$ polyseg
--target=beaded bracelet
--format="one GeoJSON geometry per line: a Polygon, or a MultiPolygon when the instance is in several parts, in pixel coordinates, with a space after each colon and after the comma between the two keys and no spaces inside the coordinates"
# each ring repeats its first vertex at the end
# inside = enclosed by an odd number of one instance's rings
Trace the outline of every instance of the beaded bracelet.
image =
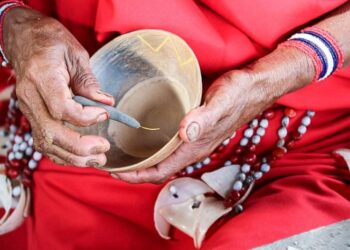
{"type": "Polygon", "coordinates": [[[314,81],[320,81],[325,79],[332,75],[336,70],[341,68],[343,64],[343,54],[338,43],[335,38],[331,36],[328,32],[316,27],[311,27],[303,30],[299,33],[293,35],[285,42],[279,45],[279,47],[293,47],[298,49],[303,52],[310,57],[313,63],[315,70],[315,76],[314,81]]]}
{"type": "Polygon", "coordinates": [[[0,59],[1,65],[2,67],[6,67],[9,63],[9,62],[4,52],[3,29],[3,25],[5,16],[8,12],[8,11],[12,9],[12,8],[19,7],[30,8],[21,1],[2,1],[4,2],[0,2],[0,59]]]}

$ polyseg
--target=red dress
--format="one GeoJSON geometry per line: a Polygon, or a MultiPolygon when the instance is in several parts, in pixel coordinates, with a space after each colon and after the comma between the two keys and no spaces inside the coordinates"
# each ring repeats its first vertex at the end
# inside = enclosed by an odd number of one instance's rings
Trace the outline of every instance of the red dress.
{"type": "MultiPolygon", "coordinates": [[[[203,244],[203,249],[248,249],[324,225],[350,218],[350,190],[348,184],[350,180],[349,170],[337,163],[330,152],[340,148],[350,148],[350,99],[349,70],[342,70],[323,82],[310,85],[280,99],[277,103],[296,109],[299,118],[305,110],[311,109],[317,112],[306,134],[286,156],[275,162],[270,173],[260,180],[245,205],[245,212],[236,216],[226,217],[224,222],[211,231],[203,244]]],[[[145,28],[152,28],[168,30],[180,36],[191,46],[198,58],[204,76],[211,79],[228,70],[244,66],[274,49],[276,45],[294,32],[346,2],[345,0],[321,1],[272,0],[268,2],[263,0],[249,1],[227,0],[218,1],[208,0],[196,1],[132,0],[68,0],[53,1],[45,0],[28,0],[32,7],[59,19],[91,53],[117,34],[145,28]]],[[[175,229],[173,241],[162,240],[156,232],[153,223],[153,205],[162,186],[150,184],[133,185],[112,179],[107,173],[93,169],[60,167],[44,158],[34,175],[33,202],[33,214],[22,231],[0,238],[0,245],[10,248],[9,238],[22,237],[26,230],[27,249],[193,249],[193,244],[190,238],[175,229]]],[[[277,139],[276,132],[282,114],[278,114],[271,122],[266,136],[259,146],[260,152],[271,149],[277,139]]],[[[230,155],[229,146],[217,163],[218,167],[230,155]]],[[[297,121],[290,126],[297,127],[297,121]]]]}

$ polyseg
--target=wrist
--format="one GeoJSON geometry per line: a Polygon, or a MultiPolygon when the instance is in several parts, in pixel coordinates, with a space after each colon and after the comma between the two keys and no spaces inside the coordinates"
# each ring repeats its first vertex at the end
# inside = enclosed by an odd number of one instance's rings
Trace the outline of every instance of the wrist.
{"type": "Polygon", "coordinates": [[[30,31],[30,27],[32,22],[40,19],[43,15],[38,12],[23,6],[18,6],[9,10],[4,17],[2,25],[3,45],[2,43],[4,53],[11,64],[15,60],[16,54],[19,54],[18,51],[22,46],[22,44],[28,42],[28,33],[25,31],[30,31]]]}
{"type": "Polygon", "coordinates": [[[312,59],[296,48],[288,47],[279,47],[271,53],[255,62],[246,69],[254,80],[254,86],[260,86],[262,93],[269,95],[265,97],[273,101],[290,92],[292,92],[307,85],[312,82],[315,74],[315,70],[313,64],[312,59]]]}

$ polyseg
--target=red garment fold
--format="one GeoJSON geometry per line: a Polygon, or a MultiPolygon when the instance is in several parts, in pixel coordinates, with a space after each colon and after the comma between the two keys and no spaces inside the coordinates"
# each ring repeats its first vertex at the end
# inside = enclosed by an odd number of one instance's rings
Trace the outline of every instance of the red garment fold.
{"type": "MultiPolygon", "coordinates": [[[[211,78],[229,70],[242,67],[268,53],[299,28],[304,27],[343,4],[345,0],[324,1],[320,0],[309,1],[295,0],[218,1],[208,0],[198,1],[126,0],[28,0],[29,4],[35,8],[59,19],[91,53],[118,34],[140,29],[163,29],[179,35],[191,46],[199,60],[203,75],[211,78]]],[[[225,218],[211,233],[203,245],[203,249],[247,249],[350,217],[349,172],[333,159],[331,152],[341,147],[350,147],[350,99],[349,70],[344,69],[322,82],[313,84],[279,99],[278,104],[296,108],[298,116],[290,125],[295,128],[306,109],[316,110],[316,115],[307,133],[285,157],[274,164],[270,173],[259,182],[256,189],[246,203],[245,212],[232,218],[225,218]]],[[[112,179],[107,173],[96,170],[57,166],[45,158],[34,175],[34,187],[33,214],[28,225],[28,249],[192,249],[193,245],[190,239],[178,231],[174,231],[175,241],[165,241],[158,236],[153,226],[153,205],[161,186],[148,184],[132,185],[112,179]]],[[[262,152],[270,149],[277,141],[276,131],[280,123],[281,112],[272,121],[257,151],[262,152]]],[[[238,142],[236,138],[229,146],[218,161],[214,161],[213,168],[221,165],[231,154],[230,149],[238,142]]]]}

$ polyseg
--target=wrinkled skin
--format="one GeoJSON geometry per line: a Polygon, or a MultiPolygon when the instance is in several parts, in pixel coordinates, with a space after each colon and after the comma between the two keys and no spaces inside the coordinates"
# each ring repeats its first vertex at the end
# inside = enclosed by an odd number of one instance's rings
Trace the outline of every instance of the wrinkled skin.
{"type": "Polygon", "coordinates": [[[95,107],[84,107],[73,101],[71,92],[111,105],[114,101],[111,96],[100,91],[98,83],[93,75],[89,66],[89,55],[74,37],[57,21],[30,10],[16,8],[10,11],[5,20],[4,31],[5,52],[14,68],[17,77],[16,90],[20,109],[28,119],[32,127],[35,149],[43,153],[55,162],[63,165],[68,164],[80,166],[103,166],[106,162],[105,152],[110,148],[109,142],[104,138],[95,136],[82,136],[63,125],[64,121],[80,126],[85,126],[106,120],[108,116],[107,112],[103,109],[95,107]]]}
{"type": "MultiPolygon", "coordinates": [[[[18,96],[21,110],[31,123],[36,148],[58,164],[70,164],[84,166],[94,166],[106,164],[105,153],[110,147],[105,139],[95,136],[81,136],[63,126],[64,120],[83,127],[107,119],[106,111],[96,107],[85,108],[71,100],[71,92],[108,104],[113,104],[113,98],[99,90],[98,84],[89,67],[87,53],[69,32],[59,23],[53,19],[45,17],[33,11],[16,8],[6,15],[4,29],[5,51],[13,66],[17,76],[16,92],[18,96]]],[[[186,166],[206,157],[225,139],[234,131],[267,108],[279,97],[303,87],[311,82],[315,74],[312,60],[295,48],[279,48],[246,68],[228,72],[214,82],[206,94],[203,105],[187,114],[180,124],[180,136],[184,142],[173,154],[156,166],[143,170],[112,175],[116,178],[132,183],[141,183],[145,182],[158,183],[163,182],[186,166]]],[[[349,3],[327,17],[316,25],[330,32],[339,42],[345,58],[344,65],[348,65],[350,60],[350,35],[350,26],[343,23],[350,23],[349,3]]]]}

